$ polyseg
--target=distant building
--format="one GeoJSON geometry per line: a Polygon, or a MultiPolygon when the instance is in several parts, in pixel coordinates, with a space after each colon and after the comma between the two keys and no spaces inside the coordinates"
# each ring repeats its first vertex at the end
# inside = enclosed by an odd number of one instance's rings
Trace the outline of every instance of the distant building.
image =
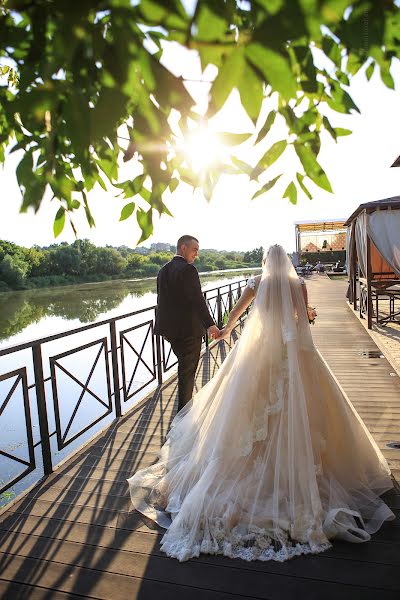
{"type": "Polygon", "coordinates": [[[313,259],[318,255],[317,259],[324,262],[324,253],[329,253],[328,261],[334,259],[339,260],[344,259],[346,247],[346,227],[344,227],[344,219],[339,220],[319,221],[303,221],[295,223],[296,249],[300,260],[310,254],[314,254],[313,259]]]}
{"type": "Polygon", "coordinates": [[[167,251],[167,252],[171,250],[171,244],[167,243],[163,243],[159,242],[160,243],[152,243],[150,249],[151,251],[156,252],[160,252],[167,251]]]}
{"type": "Polygon", "coordinates": [[[150,250],[149,248],[141,246],[142,247],[139,247],[135,248],[134,252],[138,254],[145,255],[149,254],[150,250]]]}

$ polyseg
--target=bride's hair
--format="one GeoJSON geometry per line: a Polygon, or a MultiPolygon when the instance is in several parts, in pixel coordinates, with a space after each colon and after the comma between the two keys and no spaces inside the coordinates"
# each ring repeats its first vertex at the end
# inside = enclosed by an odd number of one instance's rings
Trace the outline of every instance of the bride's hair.
{"type": "Polygon", "coordinates": [[[262,275],[254,303],[253,317],[247,325],[248,330],[255,325],[255,329],[263,330],[266,338],[274,341],[276,349],[288,340],[296,340],[303,346],[312,344],[311,335],[309,330],[308,319],[301,283],[291,260],[282,246],[276,244],[269,247],[264,253],[262,267],[262,275]]]}
{"type": "Polygon", "coordinates": [[[286,252],[283,247],[277,244],[271,246],[266,250],[264,252],[262,263],[263,268],[264,272],[269,272],[269,274],[276,273],[274,274],[285,272],[291,275],[295,274],[295,271],[291,262],[286,252]]]}

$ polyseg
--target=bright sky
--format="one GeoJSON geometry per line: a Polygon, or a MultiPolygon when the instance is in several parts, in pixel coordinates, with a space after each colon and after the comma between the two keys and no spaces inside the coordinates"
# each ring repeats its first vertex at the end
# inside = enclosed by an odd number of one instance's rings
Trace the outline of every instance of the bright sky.
{"type": "MultiPolygon", "coordinates": [[[[347,217],[362,203],[398,195],[400,191],[400,168],[389,168],[400,153],[400,122],[398,118],[398,94],[400,83],[400,63],[392,71],[397,89],[393,92],[384,87],[376,71],[369,83],[361,72],[352,81],[350,92],[362,113],[348,116],[326,111],[333,125],[351,129],[354,134],[339,139],[336,145],[330,137],[324,139],[319,159],[331,182],[335,194],[329,194],[310,183],[308,187],[314,196],[312,201],[300,196],[297,206],[293,206],[281,196],[298,164],[296,155],[284,156],[259,179],[264,183],[282,172],[287,175],[269,193],[249,201],[258,186],[255,182],[249,183],[246,176],[222,176],[209,205],[199,189],[194,194],[189,186],[181,184],[173,194],[166,198],[166,203],[175,217],[155,218],[154,234],[144,245],[157,241],[174,243],[181,234],[188,233],[200,238],[200,247],[233,250],[245,250],[280,242],[289,252],[295,249],[294,221],[333,219],[347,217]]],[[[18,214],[21,197],[15,177],[16,155],[12,155],[4,170],[0,174],[3,202],[0,225],[0,239],[6,239],[27,246],[35,244],[46,245],[54,242],[52,227],[58,205],[45,200],[38,213],[18,214]]],[[[79,237],[91,239],[97,245],[125,245],[134,247],[140,235],[135,217],[119,223],[120,211],[125,202],[115,196],[115,191],[105,192],[96,188],[89,197],[97,228],[90,230],[83,215],[75,219],[79,237]]],[[[212,79],[215,73],[210,67],[202,76],[198,59],[194,51],[183,51],[175,45],[164,53],[164,61],[186,79],[212,79]]],[[[210,125],[219,131],[253,132],[254,128],[240,104],[237,93],[233,92],[226,106],[210,125]]],[[[237,149],[238,157],[252,164],[275,142],[285,136],[278,122],[266,142],[260,143],[255,152],[244,144],[237,149]]],[[[187,83],[189,90],[198,103],[199,109],[204,108],[209,85],[202,83],[187,83]]],[[[137,175],[137,166],[133,160],[121,166],[121,181],[137,175]]],[[[55,241],[75,241],[70,227],[66,223],[65,230],[55,241]]],[[[263,108],[264,119],[272,105],[270,105],[263,108]]],[[[264,124],[260,117],[259,129],[264,124]]]]}

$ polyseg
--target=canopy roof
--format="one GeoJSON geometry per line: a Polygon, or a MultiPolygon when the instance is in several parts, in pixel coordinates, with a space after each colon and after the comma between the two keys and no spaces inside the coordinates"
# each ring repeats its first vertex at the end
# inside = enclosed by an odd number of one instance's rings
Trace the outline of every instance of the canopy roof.
{"type": "Polygon", "coordinates": [[[343,218],[339,220],[335,220],[327,221],[324,220],[320,221],[304,221],[296,222],[295,225],[296,229],[301,233],[306,232],[315,232],[332,231],[340,229],[345,229],[345,223],[343,218]]]}
{"type": "Polygon", "coordinates": [[[354,264],[358,261],[363,276],[372,281],[391,279],[400,279],[400,196],[388,199],[364,204],[359,207],[348,220],[347,239],[347,256],[348,264],[354,264]]]}
{"type": "Polygon", "coordinates": [[[394,162],[391,166],[392,167],[400,167],[400,155],[394,162]]]}
{"type": "Polygon", "coordinates": [[[392,208],[400,209],[400,196],[391,197],[391,198],[374,201],[362,204],[357,208],[347,220],[344,224],[346,227],[350,225],[353,220],[357,218],[357,217],[363,210],[367,210],[368,213],[372,213],[376,210],[383,210],[387,209],[392,208]]]}

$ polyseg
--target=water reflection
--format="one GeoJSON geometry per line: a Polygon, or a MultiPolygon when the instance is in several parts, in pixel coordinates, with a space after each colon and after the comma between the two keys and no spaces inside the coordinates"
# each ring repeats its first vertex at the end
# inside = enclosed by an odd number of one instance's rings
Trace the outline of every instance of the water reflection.
{"type": "MultiPolygon", "coordinates": [[[[5,346],[49,335],[57,331],[67,330],[79,325],[134,311],[156,303],[156,278],[141,280],[119,280],[62,287],[21,291],[0,294],[0,346],[5,346]],[[59,320],[68,321],[64,326],[59,320]]],[[[237,280],[249,275],[249,270],[243,271],[220,272],[213,274],[201,275],[202,286],[206,289],[237,280]]]]}
{"type": "MultiPolygon", "coordinates": [[[[156,280],[152,279],[139,281],[114,281],[59,288],[0,294],[0,345],[4,347],[74,329],[80,324],[98,321],[114,316],[120,317],[116,324],[117,338],[120,342],[120,359],[123,363],[119,381],[130,397],[123,401],[123,413],[143,397],[157,384],[155,372],[151,371],[154,358],[153,338],[146,335],[155,312],[150,308],[156,303],[156,280]],[[150,309],[138,315],[122,317],[128,313],[145,308],[150,309]]],[[[56,417],[58,413],[60,434],[69,442],[75,435],[89,427],[86,431],[64,448],[58,446],[56,436],[51,437],[52,463],[56,464],[75,451],[97,431],[110,424],[115,417],[115,412],[108,414],[107,410],[112,404],[109,375],[107,371],[110,367],[103,343],[105,338],[110,349],[109,325],[100,325],[95,328],[67,335],[41,345],[48,427],[52,435],[56,429],[56,417]],[[53,359],[54,372],[49,371],[53,359]],[[99,424],[98,419],[106,413],[99,424]]],[[[0,484],[11,481],[25,470],[17,459],[29,461],[28,440],[24,417],[25,411],[22,383],[13,390],[17,369],[26,368],[30,416],[34,444],[40,441],[40,432],[31,348],[4,354],[0,359],[0,404],[2,408],[2,434],[0,442],[0,484]]],[[[249,272],[226,272],[202,277],[202,289],[210,289],[243,279],[249,272]]],[[[42,476],[41,448],[38,444],[35,449],[36,468],[12,487],[12,493],[18,494],[42,476]]],[[[11,498],[7,494],[0,494],[0,507],[11,498]]]]}
{"type": "MultiPolygon", "coordinates": [[[[38,324],[46,319],[53,317],[60,318],[68,321],[76,320],[80,323],[88,323],[96,321],[100,315],[104,316],[118,308],[126,297],[139,298],[155,287],[154,281],[148,282],[119,282],[111,281],[97,284],[86,284],[61,288],[31,290],[0,294],[0,340],[11,342],[12,337],[24,331],[29,325],[38,324]]],[[[52,332],[43,330],[38,334],[39,338],[52,332]]]]}

